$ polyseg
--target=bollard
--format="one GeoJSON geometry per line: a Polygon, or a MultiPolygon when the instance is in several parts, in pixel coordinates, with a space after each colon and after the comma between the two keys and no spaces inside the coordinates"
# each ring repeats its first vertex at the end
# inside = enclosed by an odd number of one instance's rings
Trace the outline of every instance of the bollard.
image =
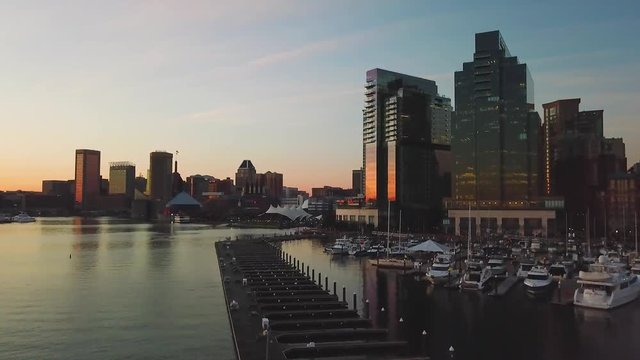
{"type": "Polygon", "coordinates": [[[336,287],[336,283],[334,280],[333,285],[333,294],[336,295],[337,295],[336,287]]]}
{"type": "Polygon", "coordinates": [[[311,280],[314,281],[315,281],[315,269],[312,269],[312,275],[311,280]]]}
{"type": "Polygon", "coordinates": [[[329,290],[328,285],[328,277],[325,277],[325,291],[328,291],[329,290]]]}
{"type": "Polygon", "coordinates": [[[354,291],[353,296],[353,310],[356,311],[357,311],[357,307],[356,303],[357,299],[357,295],[354,291]]]}
{"type": "Polygon", "coordinates": [[[309,277],[309,265],[307,265],[306,270],[306,277],[309,277]]]}
{"type": "Polygon", "coordinates": [[[342,293],[342,301],[345,302],[346,302],[346,288],[347,287],[343,286],[342,293]]]}
{"type": "Polygon", "coordinates": [[[302,264],[302,268],[301,266],[302,275],[305,276],[305,266],[303,261],[302,264]]]}
{"type": "Polygon", "coordinates": [[[369,300],[367,299],[365,299],[365,318],[369,319],[369,313],[370,315],[369,308],[369,300]]]}
{"type": "Polygon", "coordinates": [[[322,287],[322,279],[321,272],[319,272],[318,281],[317,283],[319,287],[322,287]]]}

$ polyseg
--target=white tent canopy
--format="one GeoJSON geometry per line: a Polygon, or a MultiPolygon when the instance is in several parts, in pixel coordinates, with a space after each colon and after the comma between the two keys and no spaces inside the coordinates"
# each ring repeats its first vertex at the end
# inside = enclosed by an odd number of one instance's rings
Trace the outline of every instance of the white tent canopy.
{"type": "Polygon", "coordinates": [[[313,216],[312,215],[303,210],[302,207],[290,206],[281,207],[281,206],[276,207],[270,206],[268,210],[267,210],[265,214],[279,214],[285,216],[291,220],[302,219],[306,219],[313,216]]]}
{"type": "Polygon", "coordinates": [[[448,246],[439,243],[432,240],[427,241],[423,242],[407,249],[410,252],[416,252],[420,251],[425,252],[431,252],[448,253],[450,250],[448,246]]]}

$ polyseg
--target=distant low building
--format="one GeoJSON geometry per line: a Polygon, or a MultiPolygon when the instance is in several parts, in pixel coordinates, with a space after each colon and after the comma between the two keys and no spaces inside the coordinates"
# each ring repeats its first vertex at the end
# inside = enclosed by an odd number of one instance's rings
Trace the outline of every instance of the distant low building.
{"type": "Polygon", "coordinates": [[[344,223],[353,224],[370,225],[377,229],[379,225],[379,212],[377,208],[373,207],[362,207],[342,206],[338,206],[336,212],[335,219],[337,223],[344,223]]]}

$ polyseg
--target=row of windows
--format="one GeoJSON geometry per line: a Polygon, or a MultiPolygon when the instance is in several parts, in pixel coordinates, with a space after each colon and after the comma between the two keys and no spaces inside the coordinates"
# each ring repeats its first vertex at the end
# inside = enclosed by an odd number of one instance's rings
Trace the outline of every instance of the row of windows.
{"type": "Polygon", "coordinates": [[[359,216],[353,215],[337,215],[336,217],[337,221],[356,222],[356,218],[358,223],[361,223],[374,224],[375,216],[371,216],[357,215],[359,216]]]}

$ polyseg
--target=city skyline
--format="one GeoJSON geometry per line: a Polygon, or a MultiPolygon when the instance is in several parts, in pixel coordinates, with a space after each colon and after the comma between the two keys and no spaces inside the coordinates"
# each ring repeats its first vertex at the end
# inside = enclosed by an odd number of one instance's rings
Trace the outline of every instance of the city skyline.
{"type": "Polygon", "coordinates": [[[629,165],[640,160],[635,100],[639,95],[638,48],[630,45],[639,26],[634,18],[638,5],[632,2],[620,7],[584,2],[520,4],[503,3],[499,8],[468,2],[461,4],[414,3],[398,8],[392,4],[364,2],[310,4],[249,2],[238,4],[183,3],[170,1],[159,3],[119,3],[90,4],[67,2],[34,6],[32,2],[2,3],[0,28],[5,35],[1,63],[6,81],[0,87],[4,103],[2,114],[5,147],[17,150],[0,154],[0,190],[41,190],[42,180],[72,180],[75,167],[70,155],[76,149],[91,148],[102,152],[101,175],[107,178],[109,161],[131,161],[137,165],[137,173],[146,173],[149,153],[157,149],[177,151],[182,175],[207,174],[222,178],[233,175],[240,160],[250,159],[262,168],[284,173],[284,185],[306,189],[326,185],[350,187],[350,173],[362,165],[362,97],[366,70],[377,67],[434,80],[441,94],[456,100],[453,93],[453,75],[468,58],[475,33],[500,29],[511,50],[528,66],[535,83],[535,109],[542,114],[542,104],[560,99],[581,98],[585,110],[604,109],[604,127],[608,137],[625,137],[629,165]],[[522,25],[522,16],[539,19],[535,28],[522,25]]]}

